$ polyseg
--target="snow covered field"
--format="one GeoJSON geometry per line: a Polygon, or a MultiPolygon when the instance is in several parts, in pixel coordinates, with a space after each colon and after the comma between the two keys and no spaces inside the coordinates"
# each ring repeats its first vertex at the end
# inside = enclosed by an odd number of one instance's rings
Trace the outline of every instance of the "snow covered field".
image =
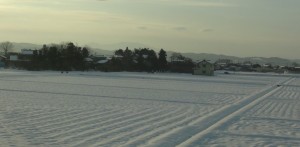
{"type": "Polygon", "coordinates": [[[76,146],[80,147],[113,146],[156,146],[161,147],[188,146],[192,147],[201,146],[300,146],[300,78],[292,75],[287,76],[246,74],[233,74],[227,75],[219,74],[213,77],[206,77],[181,74],[115,73],[85,72],[72,72],[68,74],[62,74],[58,72],[39,72],[11,71],[1,70],[0,75],[0,147],[21,146],[76,146]]]}

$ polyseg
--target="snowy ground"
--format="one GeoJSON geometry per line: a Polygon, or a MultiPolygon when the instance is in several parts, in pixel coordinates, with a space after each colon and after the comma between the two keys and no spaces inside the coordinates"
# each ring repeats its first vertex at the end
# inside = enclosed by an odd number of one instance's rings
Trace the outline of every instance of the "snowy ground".
{"type": "Polygon", "coordinates": [[[72,72],[68,74],[63,74],[56,72],[39,72],[11,71],[1,70],[0,75],[0,147],[13,146],[84,146],[105,146],[109,147],[114,146],[156,146],[161,147],[188,146],[192,147],[199,146],[300,146],[300,78],[292,75],[282,76],[274,74],[233,74],[227,75],[219,74],[213,77],[206,77],[183,74],[112,73],[86,72],[72,72]]]}

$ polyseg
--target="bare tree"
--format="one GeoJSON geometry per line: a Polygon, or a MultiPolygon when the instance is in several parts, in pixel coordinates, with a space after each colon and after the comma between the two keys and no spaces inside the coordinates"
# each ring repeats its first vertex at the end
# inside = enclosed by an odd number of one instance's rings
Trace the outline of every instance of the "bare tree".
{"type": "Polygon", "coordinates": [[[13,47],[13,44],[11,42],[7,41],[6,42],[2,42],[0,45],[1,51],[2,49],[6,57],[8,55],[8,51],[11,51],[13,47]]]}

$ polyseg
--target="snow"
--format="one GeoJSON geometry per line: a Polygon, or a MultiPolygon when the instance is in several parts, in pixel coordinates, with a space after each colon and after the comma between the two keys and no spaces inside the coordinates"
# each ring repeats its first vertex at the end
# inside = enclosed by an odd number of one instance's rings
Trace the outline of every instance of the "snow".
{"type": "Polygon", "coordinates": [[[183,146],[300,146],[300,76],[292,75],[237,73],[226,75],[219,73],[212,77],[196,76],[187,74],[159,73],[152,74],[146,73],[133,73],[123,72],[115,73],[93,72],[75,72],[63,73],[52,71],[35,72],[7,70],[0,70],[0,146],[23,146],[27,147],[36,146],[120,146],[128,147],[143,146],[162,146],[166,147],[183,146]]]}
{"type": "Polygon", "coordinates": [[[103,64],[108,62],[110,60],[101,60],[96,63],[100,64],[103,64]]]}

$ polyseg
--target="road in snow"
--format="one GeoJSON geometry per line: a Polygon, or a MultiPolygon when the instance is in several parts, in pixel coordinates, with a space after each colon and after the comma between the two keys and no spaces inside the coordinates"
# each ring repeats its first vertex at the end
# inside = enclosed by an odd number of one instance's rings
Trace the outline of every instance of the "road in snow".
{"type": "Polygon", "coordinates": [[[166,147],[181,146],[300,146],[300,79],[294,75],[284,76],[277,75],[235,74],[227,75],[219,74],[213,77],[206,77],[183,74],[169,74],[125,73],[73,72],[66,74],[55,72],[0,71],[0,146],[108,146],[162,146],[166,147]]]}

